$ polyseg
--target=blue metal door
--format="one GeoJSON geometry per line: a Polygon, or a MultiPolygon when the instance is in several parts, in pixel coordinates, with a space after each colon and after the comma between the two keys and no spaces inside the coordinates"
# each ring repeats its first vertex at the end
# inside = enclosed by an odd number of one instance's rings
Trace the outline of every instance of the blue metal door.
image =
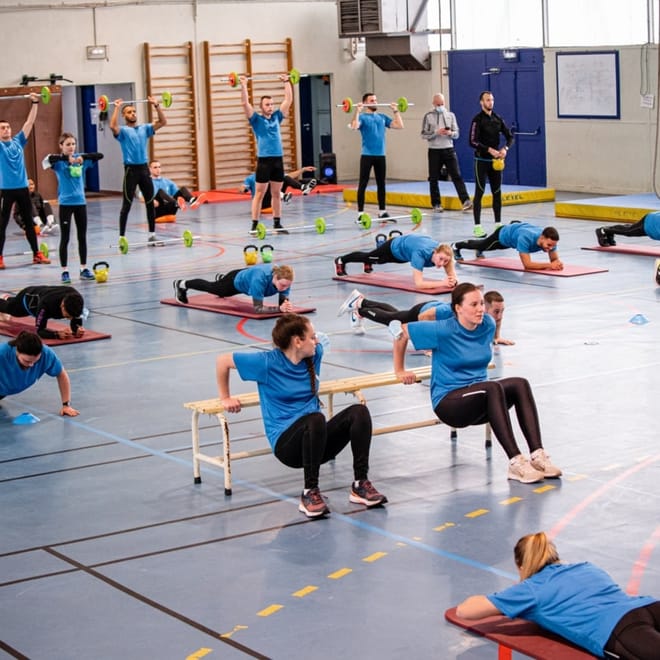
{"type": "Polygon", "coordinates": [[[490,91],[495,99],[494,111],[500,115],[515,134],[515,142],[507,157],[503,180],[504,184],[517,185],[545,186],[547,178],[546,161],[544,98],[543,49],[489,50],[449,51],[448,56],[450,108],[456,115],[462,135],[455,144],[461,170],[465,180],[473,181],[473,151],[469,145],[469,131],[472,118],[480,111],[479,98],[482,91],[490,91]]]}

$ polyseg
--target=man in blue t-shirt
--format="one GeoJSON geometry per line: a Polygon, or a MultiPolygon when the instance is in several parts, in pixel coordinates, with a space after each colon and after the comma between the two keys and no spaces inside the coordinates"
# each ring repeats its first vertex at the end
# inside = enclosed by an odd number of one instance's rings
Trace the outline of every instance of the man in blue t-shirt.
{"type": "MultiPolygon", "coordinates": [[[[22,217],[28,219],[32,218],[32,204],[28,188],[28,181],[25,163],[24,150],[36,119],[40,96],[34,92],[28,95],[31,102],[30,110],[22,128],[16,136],[12,137],[12,130],[8,120],[0,119],[0,194],[2,198],[0,220],[0,269],[4,269],[5,265],[2,254],[12,207],[15,203],[22,217]]],[[[50,264],[50,260],[43,255],[38,246],[33,222],[25,221],[25,234],[33,254],[33,264],[50,264]]]]}
{"type": "Polygon", "coordinates": [[[28,331],[21,331],[16,338],[0,346],[0,400],[8,395],[20,393],[33,385],[45,374],[56,378],[61,396],[62,406],[59,414],[63,416],[76,416],[80,413],[70,405],[71,392],[70,381],[67,373],[59,359],[49,347],[44,345],[41,339],[36,333],[28,331]]]}
{"type": "Polygon", "coordinates": [[[261,212],[263,198],[268,187],[270,189],[273,213],[273,229],[282,233],[286,233],[281,224],[281,203],[280,194],[284,178],[283,150],[280,125],[287,116],[293,100],[293,91],[291,82],[288,74],[283,74],[278,77],[284,84],[284,98],[279,109],[275,110],[273,99],[268,95],[262,96],[260,102],[261,113],[257,113],[249,100],[246,76],[240,76],[241,88],[241,100],[245,114],[253,130],[257,143],[256,186],[251,208],[252,215],[251,234],[256,234],[261,212]]]}
{"type": "Polygon", "coordinates": [[[528,223],[515,221],[507,225],[500,226],[491,234],[481,239],[473,239],[456,242],[452,245],[456,261],[462,261],[461,249],[475,250],[477,258],[482,257],[484,251],[499,250],[512,248],[517,250],[522,264],[525,270],[563,270],[563,265],[556,249],[559,238],[558,231],[553,227],[542,228],[528,223]],[[530,254],[541,250],[549,255],[549,262],[542,262],[532,261],[530,254]]]}
{"type": "Polygon", "coordinates": [[[114,108],[109,124],[111,131],[120,144],[124,163],[123,198],[119,219],[119,229],[120,237],[124,237],[129,213],[138,186],[145,200],[147,214],[149,237],[148,242],[156,244],[155,225],[154,188],[148,165],[147,142],[161,128],[166,125],[167,121],[159,102],[155,97],[148,96],[147,99],[157,113],[157,119],[154,123],[138,124],[135,105],[125,104],[122,99],[115,99],[114,108]],[[119,116],[120,110],[126,125],[119,127],[119,116]]]}
{"type": "Polygon", "coordinates": [[[350,126],[354,130],[359,130],[362,138],[362,145],[357,200],[358,214],[361,215],[364,210],[365,194],[371,171],[373,167],[377,190],[377,198],[379,210],[379,217],[385,218],[389,217],[386,210],[386,182],[385,130],[389,128],[400,129],[404,127],[401,113],[396,104],[391,102],[390,106],[394,114],[394,119],[378,111],[376,94],[370,92],[363,95],[362,102],[356,104],[356,111],[350,126]]]}
{"type": "Polygon", "coordinates": [[[639,221],[635,223],[628,223],[596,228],[595,232],[600,246],[604,247],[615,246],[616,242],[613,236],[616,234],[628,237],[638,237],[647,236],[655,240],[660,240],[660,212],[652,212],[647,214],[639,221]]]}

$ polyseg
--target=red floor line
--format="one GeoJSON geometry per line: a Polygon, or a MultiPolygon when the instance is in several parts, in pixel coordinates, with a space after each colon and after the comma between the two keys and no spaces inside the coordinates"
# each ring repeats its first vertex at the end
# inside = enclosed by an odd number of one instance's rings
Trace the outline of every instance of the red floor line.
{"type": "Polygon", "coordinates": [[[633,566],[631,577],[626,588],[626,592],[630,595],[639,595],[639,591],[640,583],[649,560],[658,541],[660,541],[660,526],[658,526],[650,537],[643,546],[641,550],[638,558],[633,566]]]}

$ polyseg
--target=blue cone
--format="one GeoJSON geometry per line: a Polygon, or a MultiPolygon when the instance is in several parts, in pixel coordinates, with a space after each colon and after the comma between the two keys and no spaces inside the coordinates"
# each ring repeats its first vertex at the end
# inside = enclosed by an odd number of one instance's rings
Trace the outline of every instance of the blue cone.
{"type": "Polygon", "coordinates": [[[18,416],[13,420],[13,424],[18,425],[23,425],[32,424],[36,423],[40,421],[40,419],[31,413],[25,412],[18,416]]]}
{"type": "Polygon", "coordinates": [[[637,325],[643,325],[649,322],[649,321],[643,314],[639,313],[633,316],[629,321],[631,323],[637,325]]]}

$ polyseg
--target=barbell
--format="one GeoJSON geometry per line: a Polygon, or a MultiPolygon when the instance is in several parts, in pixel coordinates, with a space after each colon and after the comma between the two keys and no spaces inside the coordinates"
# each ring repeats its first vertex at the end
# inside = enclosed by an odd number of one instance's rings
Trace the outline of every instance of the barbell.
{"type": "MultiPolygon", "coordinates": [[[[396,223],[398,219],[410,219],[413,225],[419,225],[422,221],[424,215],[418,208],[413,208],[409,215],[404,215],[392,216],[384,218],[375,218],[375,220],[381,223],[390,223],[388,222],[396,223]]],[[[372,224],[372,219],[371,215],[363,211],[355,222],[363,228],[368,230],[372,224]]]]}
{"type": "MultiPolygon", "coordinates": [[[[160,247],[167,244],[183,242],[184,246],[188,248],[192,247],[195,238],[190,230],[186,229],[180,238],[159,239],[155,241],[151,241],[135,243],[130,246],[134,248],[139,247],[160,247]]],[[[129,250],[129,243],[125,236],[121,236],[117,245],[110,245],[111,249],[117,247],[122,254],[127,254],[129,250]]]]}
{"type": "MultiPolygon", "coordinates": [[[[30,249],[30,251],[24,251],[12,253],[5,253],[4,256],[7,257],[20,256],[29,255],[33,255],[33,253],[30,249]]],[[[39,244],[39,251],[46,257],[48,257],[49,249],[48,245],[44,242],[39,244]]]]}
{"type": "MultiPolygon", "coordinates": [[[[97,101],[96,106],[101,112],[106,112],[110,104],[110,101],[107,95],[101,95],[97,101]]],[[[164,91],[161,95],[160,101],[165,109],[172,107],[173,99],[172,94],[168,91],[164,91]]],[[[150,103],[149,99],[139,99],[135,100],[122,101],[123,105],[134,105],[140,103],[150,103]]]]}
{"type": "MultiPolygon", "coordinates": [[[[355,108],[356,104],[349,96],[343,99],[341,104],[337,104],[336,107],[341,107],[345,113],[350,113],[355,108]]],[[[408,101],[407,98],[402,96],[397,99],[396,103],[398,111],[405,113],[409,107],[416,105],[408,101]]],[[[364,106],[369,107],[391,107],[391,103],[364,103],[364,106]]]]}
{"type": "MultiPolygon", "coordinates": [[[[48,86],[43,86],[40,90],[39,94],[41,101],[45,104],[49,104],[52,97],[52,93],[48,86]]],[[[23,95],[4,96],[0,96],[0,100],[21,99],[27,99],[31,98],[31,94],[21,94],[23,95]]]]}
{"type": "MultiPolygon", "coordinates": [[[[239,86],[241,74],[233,72],[224,77],[220,78],[221,82],[227,82],[229,86],[235,88],[239,86]]],[[[246,79],[251,80],[258,80],[275,81],[279,80],[279,74],[258,74],[250,76],[246,76],[246,79]]],[[[289,81],[294,85],[299,83],[301,77],[306,74],[301,74],[298,69],[292,68],[288,73],[289,81]]]]}

